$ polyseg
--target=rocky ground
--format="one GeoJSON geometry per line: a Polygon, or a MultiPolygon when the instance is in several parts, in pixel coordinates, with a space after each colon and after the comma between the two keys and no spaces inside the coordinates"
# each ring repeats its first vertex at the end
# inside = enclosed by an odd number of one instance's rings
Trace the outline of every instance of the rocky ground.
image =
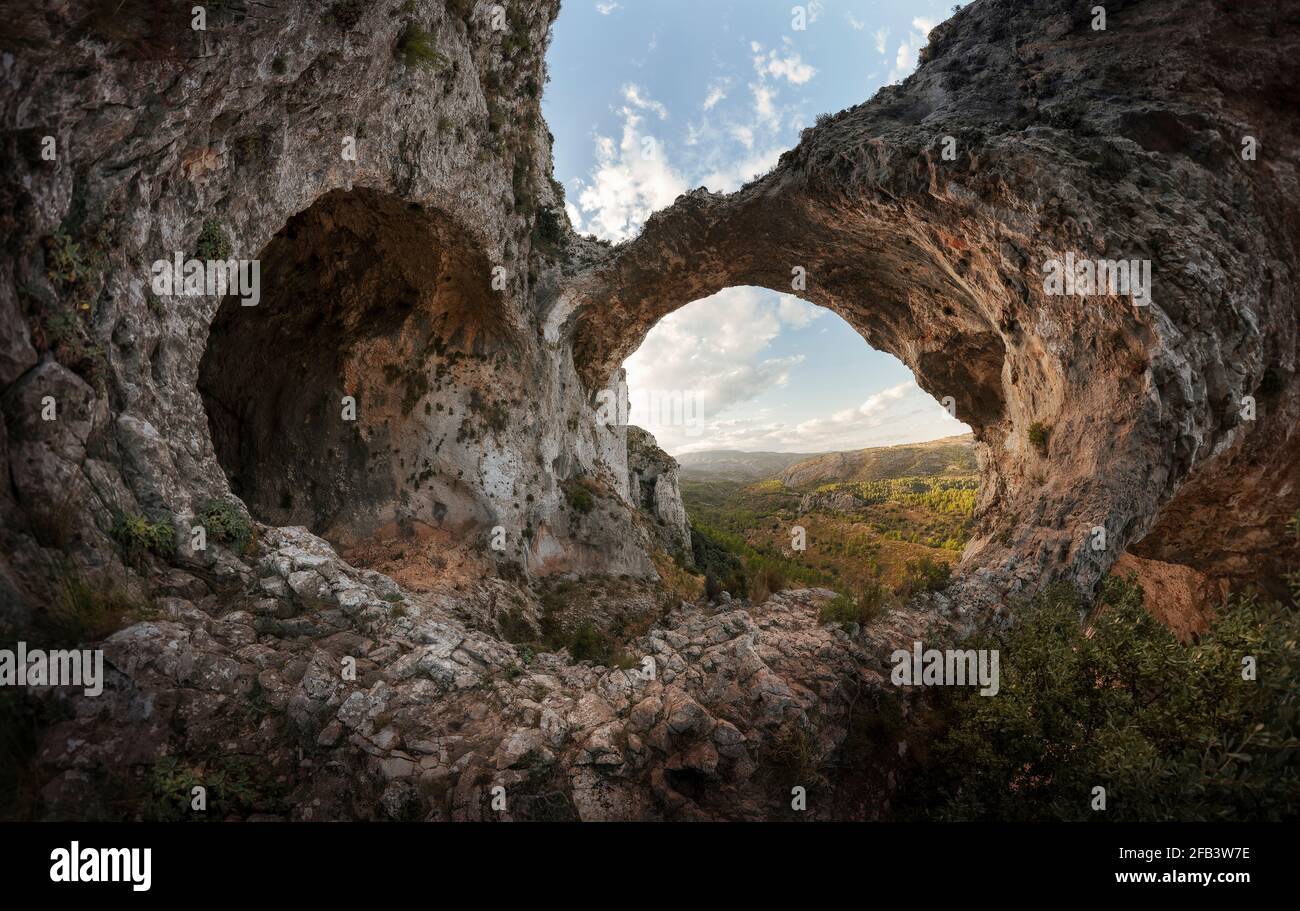
{"type": "MultiPolygon", "coordinates": [[[[719,604],[682,602],[628,647],[632,666],[616,669],[513,646],[452,616],[436,599],[403,593],[387,576],[348,565],[325,542],[300,528],[269,529],[256,570],[219,558],[203,577],[174,572],[167,582],[177,593],[157,599],[155,615],[112,634],[102,645],[111,671],[104,693],[95,700],[50,693],[65,717],[52,726],[39,747],[40,805],[49,817],[165,818],[184,814],[190,782],[211,786],[214,814],[230,819],[761,819],[791,814],[792,787],[807,789],[807,819],[886,815],[892,779],[888,763],[849,781],[841,773],[861,760],[845,751],[867,729],[890,733],[885,752],[905,756],[907,706],[887,683],[886,655],[926,632],[932,614],[918,609],[897,611],[869,629],[820,624],[817,610],[833,593],[821,589],[781,592],[759,606],[724,597],[719,604]]],[[[490,627],[496,607],[490,592],[478,593],[479,626],[490,627]]]]}

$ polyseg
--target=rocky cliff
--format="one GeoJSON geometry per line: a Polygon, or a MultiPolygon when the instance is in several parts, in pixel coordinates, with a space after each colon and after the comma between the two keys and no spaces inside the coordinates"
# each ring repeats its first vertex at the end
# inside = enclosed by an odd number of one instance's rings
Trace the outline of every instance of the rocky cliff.
{"type": "Polygon", "coordinates": [[[183,10],[138,0],[76,1],[49,7],[6,5],[0,110],[6,168],[0,186],[0,463],[0,614],[10,639],[104,641],[112,673],[102,697],[45,697],[33,805],[47,815],[168,814],[175,775],[232,780],[253,763],[260,791],[226,801],[229,816],[491,818],[491,789],[506,786],[513,817],[757,817],[787,808],[792,782],[821,782],[820,815],[877,816],[887,812],[888,767],[846,775],[872,748],[897,758],[897,736],[861,708],[897,718],[880,686],[881,649],[919,634],[929,617],[903,610],[880,629],[843,631],[816,624],[816,593],[721,612],[669,600],[630,641],[627,670],[510,645],[511,630],[542,613],[532,584],[549,577],[600,574],[653,582],[669,572],[640,516],[624,427],[597,419],[597,396],[652,325],[670,310],[732,284],[797,291],[845,316],[874,346],[898,355],[974,429],[983,477],[979,535],[966,552],[956,612],[967,626],[989,604],[1062,576],[1087,591],[1124,549],[1230,580],[1276,581],[1288,554],[1281,518],[1300,508],[1297,480],[1297,4],[1235,10],[1209,0],[1110,3],[1104,33],[1064,0],[977,0],[935,31],[916,76],[812,127],[772,173],[729,197],[697,189],[652,218],[639,238],[614,249],[568,230],[538,104],[555,1],[213,4],[200,31],[183,10]],[[1066,255],[1151,262],[1154,294],[1144,307],[1117,293],[1079,298],[1046,293],[1044,263],[1066,255]],[[155,284],[159,262],[257,260],[260,300],[155,284]],[[1105,550],[1084,546],[1094,525],[1110,532],[1105,550]],[[87,623],[85,605],[128,624],[87,623]]]}

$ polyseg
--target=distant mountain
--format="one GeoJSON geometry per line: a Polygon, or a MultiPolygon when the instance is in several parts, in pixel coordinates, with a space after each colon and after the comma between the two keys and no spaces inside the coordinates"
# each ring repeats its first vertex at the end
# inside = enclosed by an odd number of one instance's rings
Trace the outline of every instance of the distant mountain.
{"type": "Polygon", "coordinates": [[[880,480],[911,476],[969,476],[977,473],[972,434],[966,434],[924,443],[899,445],[816,455],[789,465],[780,471],[779,479],[789,487],[802,488],[826,483],[880,480]]]}
{"type": "Polygon", "coordinates": [[[809,453],[748,452],[736,450],[708,450],[675,456],[680,466],[680,477],[691,480],[725,480],[754,481],[775,478],[788,467],[798,462],[817,457],[809,453]]]}

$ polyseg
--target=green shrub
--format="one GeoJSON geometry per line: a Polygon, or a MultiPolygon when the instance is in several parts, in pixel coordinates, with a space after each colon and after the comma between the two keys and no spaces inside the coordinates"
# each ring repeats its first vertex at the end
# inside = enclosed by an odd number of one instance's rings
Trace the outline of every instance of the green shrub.
{"type": "Polygon", "coordinates": [[[1028,430],[1028,438],[1030,443],[1040,455],[1046,455],[1051,431],[1050,427],[1040,422],[1035,421],[1031,424],[1028,430]]]}
{"type": "Polygon", "coordinates": [[[594,497],[588,489],[580,484],[575,483],[569,485],[566,490],[566,498],[570,507],[580,513],[590,513],[595,504],[594,497]]]}
{"type": "Polygon", "coordinates": [[[831,600],[823,604],[819,615],[820,623],[857,623],[861,625],[867,625],[883,616],[891,603],[891,593],[883,584],[876,582],[868,582],[851,597],[841,593],[831,600]]]}
{"type": "Polygon", "coordinates": [[[900,597],[908,597],[919,593],[942,590],[951,583],[951,569],[949,564],[935,560],[927,555],[922,557],[906,561],[904,569],[904,577],[897,590],[900,597]]]}
{"type": "Polygon", "coordinates": [[[233,249],[230,240],[218,221],[214,219],[206,219],[203,224],[196,242],[195,255],[197,259],[218,261],[229,259],[233,249]]]}
{"type": "Polygon", "coordinates": [[[210,499],[203,502],[199,508],[197,518],[206,530],[207,536],[212,540],[229,546],[237,552],[243,552],[252,540],[253,529],[234,504],[222,500],[210,499]]]}
{"type": "Polygon", "coordinates": [[[175,534],[170,524],[163,522],[154,523],[142,516],[129,513],[120,513],[111,531],[112,536],[122,549],[125,560],[131,564],[139,565],[147,552],[166,559],[173,555],[175,547],[175,534]]]}
{"type": "Polygon", "coordinates": [[[61,226],[52,234],[45,238],[45,257],[47,276],[52,283],[61,286],[75,285],[93,278],[95,271],[89,257],[84,253],[81,245],[61,226]]]}
{"type": "Polygon", "coordinates": [[[409,25],[400,36],[395,52],[397,57],[409,68],[420,67],[434,69],[441,69],[448,65],[447,59],[437,52],[433,43],[433,35],[422,27],[415,25],[409,25]]]}
{"type": "Polygon", "coordinates": [[[1300,613],[1250,595],[1233,597],[1199,641],[1180,643],[1142,607],[1142,590],[1133,582],[1111,577],[1104,581],[1099,610],[1086,626],[1080,624],[1078,595],[1067,585],[1051,587],[1017,612],[1017,626],[997,638],[964,646],[1000,648],[999,693],[983,698],[972,688],[944,688],[937,694],[953,724],[933,747],[929,773],[912,787],[907,800],[922,815],[943,819],[1036,820],[1295,819],[1300,807],[1300,613]],[[1107,788],[1107,810],[1090,809],[1093,787],[1107,788]],[[1258,680],[1242,679],[1245,656],[1256,658],[1258,680]]]}

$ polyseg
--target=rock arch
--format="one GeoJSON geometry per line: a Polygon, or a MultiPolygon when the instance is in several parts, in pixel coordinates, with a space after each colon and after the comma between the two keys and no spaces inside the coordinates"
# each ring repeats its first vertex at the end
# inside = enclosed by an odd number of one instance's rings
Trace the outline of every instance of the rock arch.
{"type": "Polygon", "coordinates": [[[963,557],[969,581],[987,581],[998,596],[1065,576],[1087,591],[1130,545],[1148,555],[1236,581],[1257,580],[1276,587],[1294,553],[1284,525],[1300,506],[1300,387],[1297,383],[1296,211],[1296,163],[1282,155],[1260,168],[1240,157],[1242,135],[1267,129],[1287,149],[1296,131],[1294,117],[1276,119],[1258,99],[1284,97],[1293,70],[1262,37],[1250,48],[1251,76],[1217,59],[1204,38],[1179,37],[1178,3],[1122,10],[1142,27],[1112,28],[1101,40],[1078,14],[988,2],[961,11],[932,34],[926,62],[915,77],[821,123],[767,175],[729,196],[696,189],[650,219],[639,237],[615,248],[587,250],[592,263],[570,282],[545,313],[548,335],[571,341],[575,365],[589,391],[600,388],[659,318],[686,303],[730,285],[755,284],[790,293],[793,268],[807,270],[806,298],[840,313],[875,347],[900,357],[935,398],[951,395],[978,438],[983,474],[978,531],[963,557]],[[1139,307],[1125,294],[1049,295],[1044,270],[1066,258],[1152,263],[1153,302],[1139,307]],[[1154,41],[1170,50],[1156,63],[1140,51],[1154,41]],[[1242,416],[1250,399],[1268,412],[1253,421],[1242,416]],[[1094,549],[1095,528],[1106,530],[1104,547],[1094,549]]]}

